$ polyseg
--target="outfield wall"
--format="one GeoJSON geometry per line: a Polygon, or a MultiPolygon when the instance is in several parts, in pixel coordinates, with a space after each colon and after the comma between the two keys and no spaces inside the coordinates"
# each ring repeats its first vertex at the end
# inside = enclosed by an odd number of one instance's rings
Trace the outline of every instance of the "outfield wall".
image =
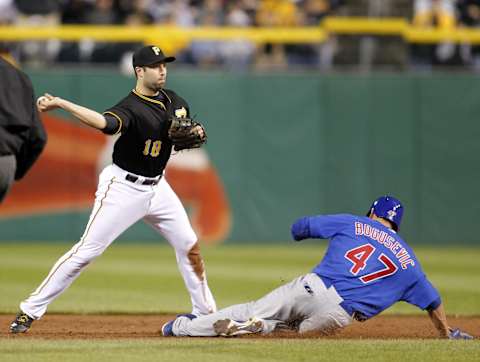
{"type": "MultiPolygon", "coordinates": [[[[401,234],[413,243],[480,243],[476,230],[477,219],[480,214],[478,189],[480,140],[480,78],[469,75],[375,75],[257,74],[237,74],[171,71],[168,86],[188,100],[193,114],[206,124],[209,140],[201,160],[207,159],[214,180],[203,175],[200,188],[195,175],[195,157],[187,162],[188,173],[179,165],[181,177],[172,170],[172,177],[182,190],[182,198],[191,212],[204,211],[195,227],[209,229],[203,233],[212,243],[220,241],[260,241],[269,242],[289,240],[289,225],[299,216],[318,213],[365,213],[373,197],[389,192],[404,201],[406,211],[401,234]],[[216,181],[216,191],[206,190],[216,181]]],[[[77,138],[75,128],[62,134],[59,130],[66,116],[58,113],[48,126],[56,132],[49,153],[51,160],[35,166],[34,172],[16,186],[16,190],[0,208],[0,240],[77,240],[82,233],[95,187],[95,173],[90,165],[105,147],[104,137],[82,127],[81,134],[95,134],[81,153],[58,135],[69,134],[71,139],[77,138]],[[45,207],[39,207],[61,187],[47,191],[52,179],[66,177],[63,184],[76,186],[62,189],[65,194],[62,200],[45,207]],[[46,194],[34,205],[22,207],[27,190],[46,194]],[[42,172],[53,162],[64,162],[53,172],[42,172]],[[79,175],[77,170],[83,167],[87,170],[79,175]],[[59,153],[66,154],[58,161],[59,153]]],[[[102,111],[116,102],[133,87],[133,80],[113,72],[97,71],[56,72],[30,72],[37,93],[50,92],[102,111]]],[[[137,225],[120,238],[127,240],[156,240],[155,234],[144,225],[137,225]]]]}

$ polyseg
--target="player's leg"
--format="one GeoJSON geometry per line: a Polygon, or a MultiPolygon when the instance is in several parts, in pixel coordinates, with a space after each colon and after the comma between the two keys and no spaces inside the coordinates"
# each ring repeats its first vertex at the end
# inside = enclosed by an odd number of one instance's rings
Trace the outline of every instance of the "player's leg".
{"type": "Polygon", "coordinates": [[[323,333],[328,334],[340,328],[342,328],[352,323],[352,317],[339,305],[343,300],[332,286],[327,289],[321,279],[315,274],[306,274],[304,281],[311,291],[311,295],[306,298],[298,298],[296,305],[297,310],[302,317],[298,327],[298,332],[303,333],[311,331],[319,331],[323,333]]]}
{"type": "Polygon", "coordinates": [[[310,273],[295,279],[289,283],[281,286],[255,302],[234,306],[227,310],[228,320],[221,325],[228,328],[226,330],[216,329],[217,334],[229,336],[234,335],[238,329],[243,335],[242,327],[248,331],[253,325],[254,334],[259,332],[266,334],[279,329],[292,329],[302,333],[314,330],[320,330],[324,332],[329,332],[335,329],[343,327],[351,323],[352,319],[340,305],[343,300],[337,293],[334,288],[326,288],[323,282],[316,274],[310,273]],[[255,328],[258,322],[262,322],[262,328],[255,328]]]}
{"type": "Polygon", "coordinates": [[[21,310],[32,318],[37,319],[42,317],[50,303],[58,296],[78,277],[81,272],[91,261],[102,253],[120,234],[144,215],[148,206],[148,193],[142,193],[130,186],[127,181],[118,182],[114,173],[108,167],[101,174],[94,204],[88,224],[80,241],[58,260],[40,286],[25,300],[20,305],[21,310]]]}
{"type": "Polygon", "coordinates": [[[193,319],[178,318],[172,325],[173,334],[179,336],[199,336],[232,335],[250,333],[258,333],[267,334],[279,329],[289,329],[294,328],[301,333],[313,330],[327,331],[345,326],[351,323],[353,319],[338,305],[342,300],[333,289],[327,289],[319,277],[314,274],[306,274],[274,290],[258,300],[253,302],[235,305],[221,310],[214,314],[193,319]]]}
{"type": "Polygon", "coordinates": [[[252,310],[253,301],[248,303],[235,305],[218,311],[214,313],[200,316],[194,319],[184,316],[180,316],[162,327],[162,333],[166,336],[190,336],[205,337],[223,335],[228,331],[229,323],[235,324],[237,326],[242,326],[241,332],[238,327],[234,330],[239,334],[256,333],[263,331],[264,323],[260,320],[250,321],[250,317],[253,315],[252,310]]]}
{"type": "Polygon", "coordinates": [[[177,263],[188,291],[189,291],[193,308],[192,313],[196,315],[208,314],[216,311],[216,304],[208,285],[203,260],[200,254],[200,250],[196,235],[192,228],[185,210],[182,204],[165,179],[163,178],[155,189],[155,195],[152,200],[150,209],[147,216],[144,219],[146,223],[150,225],[158,232],[162,234],[175,250],[177,263]]]}
{"type": "Polygon", "coordinates": [[[178,318],[173,324],[173,334],[177,336],[201,336],[234,335],[228,329],[231,321],[232,332],[244,327],[247,329],[241,330],[239,334],[245,334],[242,332],[259,333],[266,334],[270,333],[279,327],[285,327],[292,321],[302,317],[298,314],[296,303],[298,299],[305,298],[310,300],[309,295],[304,286],[304,280],[305,276],[301,276],[288,283],[277,288],[258,300],[251,302],[228,307],[210,315],[200,317],[192,320],[184,318],[178,318]],[[223,331],[216,322],[226,321],[223,325],[223,331]],[[261,322],[261,326],[259,329],[257,322],[261,322]]]}

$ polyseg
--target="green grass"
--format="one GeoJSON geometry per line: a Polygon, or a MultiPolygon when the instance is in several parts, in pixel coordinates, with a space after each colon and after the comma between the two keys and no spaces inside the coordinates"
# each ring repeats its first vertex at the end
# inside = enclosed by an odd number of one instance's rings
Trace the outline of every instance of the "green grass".
{"type": "Polygon", "coordinates": [[[478,361],[480,357],[480,342],[457,341],[395,340],[385,341],[373,340],[363,341],[317,340],[285,340],[219,339],[160,339],[156,340],[84,341],[5,340],[0,342],[1,361],[70,361],[157,361],[180,362],[188,360],[198,362],[223,361],[263,361],[267,362],[290,361],[384,361],[394,362],[399,361],[478,361]]]}
{"type": "MultiPolygon", "coordinates": [[[[243,361],[342,361],[348,360],[389,361],[480,361],[480,341],[410,340],[314,340],[198,339],[90,340],[58,340],[26,339],[16,336],[0,339],[0,361],[7,361],[143,361],[243,361]]],[[[49,312],[74,313],[170,313],[190,310],[189,299],[176,266],[173,251],[167,245],[114,245],[84,272],[70,288],[50,306],[49,312]]],[[[210,285],[220,307],[255,299],[287,281],[310,270],[321,258],[325,250],[322,241],[276,246],[224,246],[203,248],[210,285]]],[[[480,314],[480,249],[470,248],[449,249],[421,247],[416,249],[425,271],[441,293],[449,314],[476,315],[480,314]]],[[[0,244],[0,313],[13,313],[17,310],[19,301],[26,297],[44,278],[53,264],[69,247],[65,244],[0,244]]],[[[389,313],[423,313],[415,308],[404,303],[400,303],[390,309],[389,313]]]]}
{"type": "MultiPolygon", "coordinates": [[[[67,291],[51,304],[48,312],[77,313],[164,313],[190,311],[190,302],[177,268],[172,249],[165,245],[138,244],[112,246],[83,272],[67,291]]],[[[204,247],[202,253],[206,261],[209,283],[220,307],[247,301],[258,298],[274,288],[310,270],[321,258],[325,250],[323,242],[309,242],[278,246],[230,246],[204,247]]],[[[420,247],[417,252],[426,273],[441,293],[449,314],[479,315],[480,309],[480,249],[470,248],[449,249],[420,247]]],[[[17,310],[19,302],[37,287],[57,259],[70,248],[67,244],[23,244],[0,244],[0,313],[12,313],[17,310]]],[[[392,313],[421,313],[416,308],[400,302],[387,312],[392,313]]]]}

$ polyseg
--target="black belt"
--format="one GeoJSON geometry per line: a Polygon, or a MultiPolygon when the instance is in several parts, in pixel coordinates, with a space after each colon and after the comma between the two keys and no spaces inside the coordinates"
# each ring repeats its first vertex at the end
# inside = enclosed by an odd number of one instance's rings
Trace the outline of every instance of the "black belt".
{"type": "MultiPolygon", "coordinates": [[[[143,182],[140,183],[143,185],[157,185],[159,182],[162,176],[161,175],[156,179],[144,179],[143,182]]],[[[132,174],[127,174],[125,177],[125,179],[131,182],[135,183],[139,178],[139,177],[132,174]]]]}

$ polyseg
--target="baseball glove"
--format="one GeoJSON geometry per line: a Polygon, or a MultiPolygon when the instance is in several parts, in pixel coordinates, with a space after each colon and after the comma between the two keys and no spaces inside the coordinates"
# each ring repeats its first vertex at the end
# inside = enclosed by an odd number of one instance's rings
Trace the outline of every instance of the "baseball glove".
{"type": "Polygon", "coordinates": [[[199,148],[206,142],[207,138],[204,126],[200,123],[190,118],[182,117],[172,117],[170,120],[170,126],[168,132],[169,137],[174,146],[174,150],[178,151],[186,149],[199,148]]]}

